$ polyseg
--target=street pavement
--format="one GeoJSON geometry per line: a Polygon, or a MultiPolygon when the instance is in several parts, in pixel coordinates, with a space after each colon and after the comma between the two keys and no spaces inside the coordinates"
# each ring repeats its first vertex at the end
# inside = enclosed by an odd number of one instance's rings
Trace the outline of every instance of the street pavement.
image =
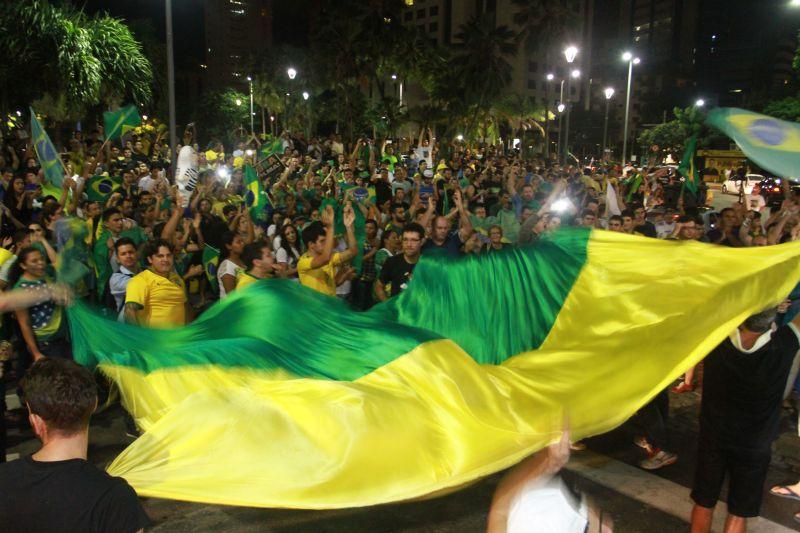
{"type": "MultiPolygon", "coordinates": [[[[588,439],[586,452],[574,452],[562,474],[566,483],[600,507],[613,518],[616,532],[647,533],[687,532],[691,503],[689,495],[695,463],[700,391],[679,395],[671,394],[671,413],[669,424],[672,448],[680,457],[676,464],[654,472],[645,471],[637,466],[644,453],[632,443],[636,430],[628,423],[607,434],[588,439]]],[[[143,499],[144,506],[155,525],[151,530],[155,532],[191,533],[209,531],[232,532],[459,532],[485,532],[487,515],[493,493],[502,475],[498,473],[450,495],[427,500],[371,507],[330,511],[308,511],[230,507],[147,498],[143,499]]],[[[793,513],[800,512],[800,503],[769,496],[766,492],[774,484],[795,483],[800,477],[800,447],[795,418],[786,410],[780,437],[776,443],[766,485],[762,517],[750,522],[749,532],[765,532],[800,531],[800,525],[793,521],[793,513]]],[[[100,467],[105,466],[132,441],[126,436],[122,407],[112,405],[93,417],[90,435],[89,459],[100,467]]],[[[39,446],[28,427],[12,427],[9,432],[9,460],[34,452],[39,446]]],[[[713,206],[718,210],[737,201],[734,195],[723,195],[715,188],[713,206]]],[[[726,493],[722,494],[713,531],[721,531],[726,493]]],[[[7,393],[7,403],[20,414],[19,403],[15,395],[7,393]]]]}

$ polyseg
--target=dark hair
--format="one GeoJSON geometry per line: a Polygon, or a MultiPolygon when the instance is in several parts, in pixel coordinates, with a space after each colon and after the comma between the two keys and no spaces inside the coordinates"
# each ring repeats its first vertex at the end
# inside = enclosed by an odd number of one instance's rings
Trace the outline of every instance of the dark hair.
{"type": "Polygon", "coordinates": [[[425,230],[420,224],[412,222],[406,225],[403,229],[403,234],[411,232],[417,233],[420,239],[421,240],[425,238],[425,230]]]}
{"type": "Polygon", "coordinates": [[[401,203],[392,203],[390,207],[390,213],[392,213],[392,214],[398,209],[403,208],[404,210],[405,206],[401,203]]]}
{"type": "Polygon", "coordinates": [[[757,333],[764,333],[770,330],[771,327],[776,318],[777,312],[777,307],[772,307],[764,310],[747,318],[742,325],[750,331],[757,333]]]}
{"type": "Polygon", "coordinates": [[[231,231],[227,231],[223,233],[221,240],[221,246],[219,262],[221,262],[229,257],[230,253],[230,249],[228,247],[232,245],[233,242],[238,235],[237,233],[231,231]]]}
{"type": "MultiPolygon", "coordinates": [[[[371,224],[374,225],[377,229],[377,222],[373,219],[368,219],[366,220],[365,221],[365,227],[367,224],[371,224]]],[[[401,190],[403,189],[399,189],[397,190],[401,190]]]]}
{"type": "Polygon", "coordinates": [[[40,249],[32,246],[29,246],[18,252],[16,260],[12,266],[9,275],[9,282],[8,286],[13,287],[19,280],[23,274],[22,264],[27,260],[28,256],[35,252],[43,255],[40,249]]]}
{"type": "Polygon", "coordinates": [[[608,222],[609,220],[609,226],[611,221],[616,221],[622,224],[623,222],[622,216],[618,215],[613,215],[609,217],[608,222]]]}
{"type": "Polygon", "coordinates": [[[587,216],[595,216],[596,218],[596,213],[593,211],[589,209],[584,209],[581,213],[581,218],[583,218],[587,216]]]}
{"type": "Polygon", "coordinates": [[[383,231],[380,240],[380,248],[385,248],[386,241],[391,233],[392,234],[398,235],[398,233],[395,229],[387,229],[383,231]]]}
{"type": "Polygon", "coordinates": [[[114,244],[114,248],[117,253],[118,253],[120,247],[126,245],[130,245],[134,247],[135,250],[137,248],[136,244],[131,238],[127,237],[120,237],[114,244]]]}
{"type": "Polygon", "coordinates": [[[252,243],[245,246],[241,258],[247,270],[251,270],[254,266],[254,261],[261,258],[264,248],[272,249],[269,243],[265,241],[260,241],[258,242],[252,243]]]}
{"type": "Polygon", "coordinates": [[[238,207],[234,205],[228,204],[223,207],[222,212],[224,216],[226,216],[230,213],[236,211],[238,211],[238,207]]]}
{"type": "Polygon", "coordinates": [[[690,222],[694,222],[694,217],[693,217],[689,215],[680,215],[677,220],[678,223],[680,223],[684,224],[690,222]]]}
{"type": "Polygon", "coordinates": [[[629,208],[627,208],[621,212],[621,216],[624,217],[634,218],[635,216],[634,210],[629,208]]]}
{"type": "Polygon", "coordinates": [[[143,257],[148,258],[153,257],[151,256],[156,255],[161,247],[166,247],[170,252],[174,252],[174,247],[169,241],[159,238],[147,241],[142,251],[143,257]]]}
{"type": "Polygon", "coordinates": [[[111,207],[106,209],[102,212],[102,220],[103,222],[107,222],[110,217],[116,214],[117,214],[121,215],[121,211],[117,208],[115,207],[111,207]]]}
{"type": "Polygon", "coordinates": [[[308,225],[302,232],[302,240],[306,247],[315,242],[321,236],[326,236],[326,229],[324,225],[319,221],[315,221],[308,225]]]}
{"type": "Polygon", "coordinates": [[[32,414],[39,415],[46,423],[49,430],[55,430],[66,435],[72,435],[88,427],[90,417],[97,403],[97,389],[92,375],[89,370],[71,360],[60,358],[43,358],[33,364],[21,382],[24,401],[32,414]]]}
{"type": "Polygon", "coordinates": [[[290,224],[287,224],[282,226],[279,232],[280,240],[280,248],[286,251],[287,255],[294,258],[295,262],[299,260],[302,244],[300,240],[300,236],[297,228],[290,224]],[[286,237],[286,233],[289,229],[293,229],[297,235],[296,244],[297,254],[291,245],[286,237]]]}

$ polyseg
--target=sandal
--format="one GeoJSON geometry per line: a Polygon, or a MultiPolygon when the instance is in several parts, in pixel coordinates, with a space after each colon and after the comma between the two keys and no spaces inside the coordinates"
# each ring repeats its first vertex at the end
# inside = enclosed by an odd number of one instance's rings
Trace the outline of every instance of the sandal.
{"type": "Polygon", "coordinates": [[[789,486],[775,486],[770,489],[770,494],[778,497],[793,500],[800,501],[800,495],[789,488],[789,486]],[[788,492],[788,494],[777,492],[775,492],[779,490],[783,490],[788,492]]]}
{"type": "Polygon", "coordinates": [[[694,385],[682,381],[679,385],[671,388],[671,392],[678,394],[694,391],[694,385]]]}

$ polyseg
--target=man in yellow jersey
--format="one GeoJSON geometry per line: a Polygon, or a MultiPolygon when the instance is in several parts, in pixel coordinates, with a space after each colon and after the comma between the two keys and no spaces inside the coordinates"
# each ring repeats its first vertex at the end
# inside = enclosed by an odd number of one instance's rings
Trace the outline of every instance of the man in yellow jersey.
{"type": "Polygon", "coordinates": [[[124,313],[126,322],[156,328],[167,328],[185,325],[187,321],[186,298],[184,283],[182,279],[173,269],[174,258],[172,245],[167,240],[157,239],[147,243],[143,252],[149,264],[148,268],[132,278],[127,285],[124,313]]]}
{"type": "Polygon", "coordinates": [[[241,258],[245,265],[246,270],[240,273],[237,278],[236,289],[241,289],[250,285],[262,279],[268,279],[274,277],[274,272],[275,258],[273,257],[271,248],[268,242],[262,241],[260,242],[252,243],[245,246],[241,258]]]}
{"type": "Polygon", "coordinates": [[[347,243],[348,247],[344,252],[332,252],[335,245],[334,232],[334,214],[333,209],[329,204],[321,215],[321,222],[312,223],[302,231],[302,237],[308,251],[300,257],[297,266],[300,283],[324,294],[336,297],[336,267],[351,260],[357,253],[357,244],[353,225],[356,216],[349,201],[345,206],[343,214],[343,220],[346,230],[347,243]]]}

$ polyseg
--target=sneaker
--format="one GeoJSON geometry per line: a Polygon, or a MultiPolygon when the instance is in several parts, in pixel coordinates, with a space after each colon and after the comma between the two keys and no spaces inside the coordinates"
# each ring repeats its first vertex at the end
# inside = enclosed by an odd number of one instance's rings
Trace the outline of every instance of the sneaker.
{"type": "Polygon", "coordinates": [[[651,457],[647,459],[643,460],[639,463],[640,467],[646,470],[656,470],[673,464],[677,462],[678,457],[676,454],[662,450],[651,457]]]}
{"type": "Polygon", "coordinates": [[[679,385],[671,388],[671,392],[678,394],[694,391],[694,385],[682,381],[679,385]]]}
{"type": "Polygon", "coordinates": [[[646,438],[646,437],[642,436],[634,437],[634,444],[639,447],[645,450],[649,457],[655,456],[656,451],[646,438]]]}

